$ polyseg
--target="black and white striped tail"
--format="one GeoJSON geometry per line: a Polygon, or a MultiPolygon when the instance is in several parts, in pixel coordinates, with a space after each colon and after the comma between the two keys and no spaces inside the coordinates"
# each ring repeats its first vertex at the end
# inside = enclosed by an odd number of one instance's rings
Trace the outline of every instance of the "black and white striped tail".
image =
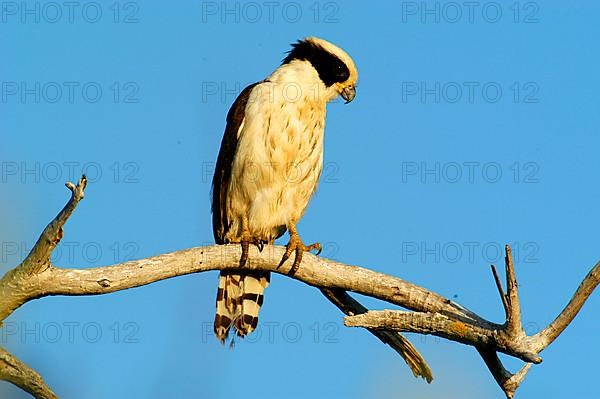
{"type": "Polygon", "coordinates": [[[255,272],[241,275],[228,272],[221,272],[219,280],[219,284],[216,303],[216,312],[214,324],[214,331],[217,338],[224,344],[233,325],[238,336],[243,337],[252,332],[258,326],[258,316],[264,297],[264,289],[269,285],[270,279],[270,272],[255,272]]]}

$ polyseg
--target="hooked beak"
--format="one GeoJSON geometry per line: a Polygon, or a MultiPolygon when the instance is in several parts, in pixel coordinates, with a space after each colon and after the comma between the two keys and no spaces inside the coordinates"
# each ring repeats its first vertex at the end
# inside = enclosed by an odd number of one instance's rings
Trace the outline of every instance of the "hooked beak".
{"type": "Polygon", "coordinates": [[[356,93],[355,87],[356,86],[353,85],[345,87],[344,88],[341,93],[341,96],[346,100],[345,104],[347,104],[351,102],[355,97],[356,93]]]}

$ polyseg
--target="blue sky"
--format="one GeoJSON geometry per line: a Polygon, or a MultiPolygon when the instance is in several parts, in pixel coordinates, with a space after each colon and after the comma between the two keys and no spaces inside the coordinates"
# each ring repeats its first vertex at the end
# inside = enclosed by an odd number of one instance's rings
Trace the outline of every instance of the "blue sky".
{"type": "MultiPolygon", "coordinates": [[[[509,242],[515,251],[525,326],[533,333],[554,319],[598,257],[600,115],[598,105],[598,5],[590,2],[569,5],[556,2],[476,2],[472,9],[457,2],[347,2],[180,3],[136,2],[76,3],[72,9],[60,3],[4,2],[0,25],[2,98],[0,104],[0,210],[1,274],[17,264],[69,196],[62,183],[86,172],[91,179],[86,198],[66,226],[64,240],[54,258],[59,267],[87,268],[211,243],[209,183],[228,108],[244,85],[264,78],[279,65],[291,42],[306,36],[320,36],[342,46],[355,60],[360,74],[356,100],[347,106],[338,101],[329,106],[325,144],[325,169],[319,189],[298,229],[306,242],[320,241],[325,245],[324,256],[399,276],[452,298],[491,320],[501,321],[503,313],[488,266],[500,262],[499,248],[509,242]]],[[[313,288],[278,275],[273,277],[261,313],[261,332],[231,351],[221,346],[211,334],[217,273],[186,276],[107,296],[42,299],[28,303],[6,320],[1,343],[42,374],[60,397],[97,398],[222,398],[244,392],[248,397],[415,398],[499,398],[503,396],[474,349],[431,337],[412,337],[435,373],[431,386],[414,378],[400,358],[365,331],[343,327],[341,314],[313,288]]],[[[595,295],[564,334],[542,354],[545,363],[532,369],[517,395],[528,398],[591,398],[598,394],[594,385],[600,349],[595,343],[600,303],[595,295]]],[[[2,382],[1,397],[24,398],[28,395],[2,382]]],[[[365,299],[367,305],[381,309],[387,305],[365,299]]],[[[509,360],[514,371],[521,362],[509,360]]]]}

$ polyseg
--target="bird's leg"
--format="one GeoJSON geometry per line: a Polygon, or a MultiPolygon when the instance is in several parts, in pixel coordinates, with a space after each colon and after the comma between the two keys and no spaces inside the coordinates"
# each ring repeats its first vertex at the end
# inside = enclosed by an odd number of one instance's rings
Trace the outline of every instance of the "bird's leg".
{"type": "Polygon", "coordinates": [[[314,243],[308,246],[304,245],[297,231],[296,227],[296,223],[293,219],[287,226],[290,234],[290,240],[286,246],[286,250],[284,254],[278,267],[281,267],[288,259],[293,252],[295,252],[295,257],[293,265],[288,274],[290,275],[294,275],[298,269],[300,264],[302,260],[303,252],[308,251],[317,250],[317,255],[321,253],[322,247],[320,243],[314,243]]]}
{"type": "Polygon", "coordinates": [[[242,248],[242,254],[240,260],[240,264],[239,262],[240,267],[244,267],[247,262],[249,254],[249,245],[253,240],[250,234],[248,217],[244,216],[242,219],[242,230],[240,243],[242,248]]]}

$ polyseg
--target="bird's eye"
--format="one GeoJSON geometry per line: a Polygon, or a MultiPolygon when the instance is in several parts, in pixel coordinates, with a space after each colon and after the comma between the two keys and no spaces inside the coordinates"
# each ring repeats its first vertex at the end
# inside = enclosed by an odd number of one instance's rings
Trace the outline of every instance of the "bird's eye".
{"type": "Polygon", "coordinates": [[[337,81],[341,82],[346,80],[349,76],[348,70],[346,66],[344,64],[340,63],[336,63],[334,69],[334,73],[337,78],[337,81]]]}

